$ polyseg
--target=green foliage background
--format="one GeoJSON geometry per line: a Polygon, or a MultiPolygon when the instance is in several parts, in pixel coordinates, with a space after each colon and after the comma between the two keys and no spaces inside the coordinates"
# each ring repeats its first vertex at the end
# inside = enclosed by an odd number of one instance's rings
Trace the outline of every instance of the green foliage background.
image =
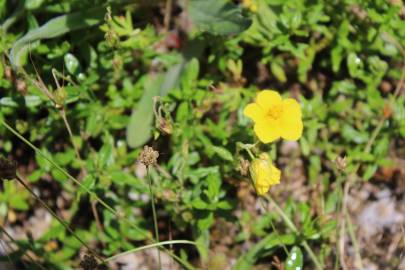
{"type": "MultiPolygon", "coordinates": [[[[316,251],[326,268],[334,263],[336,239],[336,219],[342,195],[336,181],[342,177],[332,162],[339,156],[347,156],[347,174],[357,172],[362,180],[371,180],[379,167],[393,164],[388,155],[390,145],[401,145],[405,136],[405,96],[394,94],[401,78],[405,35],[404,7],[401,1],[371,1],[351,0],[333,1],[253,0],[256,10],[236,1],[197,0],[176,1],[168,31],[164,28],[165,1],[116,1],[36,0],[14,1],[0,0],[0,117],[38,148],[41,153],[78,179],[85,188],[78,186],[52,164],[0,124],[0,152],[18,162],[20,173],[47,203],[73,225],[76,234],[106,258],[146,244],[153,230],[147,181],[136,162],[143,145],[151,145],[160,153],[158,166],[150,171],[153,182],[163,240],[168,240],[168,223],[176,239],[188,239],[198,243],[198,250],[176,246],[177,255],[199,268],[220,269],[234,258],[234,269],[245,269],[276,254],[287,263],[293,253],[299,264],[311,265],[309,258],[299,247],[305,239],[316,251]],[[320,190],[318,201],[296,201],[283,192],[294,179],[287,181],[289,167],[283,168],[284,178],[275,195],[287,215],[295,221],[300,233],[292,232],[273,211],[254,215],[236,195],[248,181],[237,169],[241,157],[248,158],[238,147],[238,142],[253,143],[254,137],[250,122],[242,114],[243,108],[260,89],[276,89],[284,95],[299,99],[304,114],[304,135],[299,141],[308,191],[320,190]],[[223,221],[232,223],[236,232],[225,258],[209,256],[215,242],[212,231],[223,221]],[[140,229],[136,230],[106,210],[99,202],[96,206],[103,229],[99,231],[91,211],[96,195],[140,229]],[[61,112],[62,106],[74,135],[70,139],[61,112]],[[39,77],[55,99],[51,99],[40,90],[39,77]],[[372,145],[368,145],[377,126],[379,131],[372,145]],[[244,243],[253,243],[248,251],[243,250],[244,243]],[[290,256],[283,251],[282,244],[291,250],[290,256]],[[320,211],[313,211],[317,203],[324,206],[320,211]],[[271,228],[271,221],[277,225],[278,234],[271,228]],[[73,144],[78,150],[82,159],[77,158],[73,144]],[[62,199],[64,208],[57,204],[62,199]]],[[[83,246],[55,220],[40,239],[19,241],[20,249],[31,249],[48,269],[77,269],[83,246]],[[46,253],[46,245],[55,239],[58,245],[46,253]]],[[[0,215],[3,225],[10,212],[27,219],[39,205],[18,183],[6,181],[0,194],[0,215]]],[[[263,148],[277,161],[281,143],[263,148]]],[[[12,258],[19,258],[22,253],[16,252],[12,258]]],[[[26,267],[34,269],[28,260],[26,267]]]]}

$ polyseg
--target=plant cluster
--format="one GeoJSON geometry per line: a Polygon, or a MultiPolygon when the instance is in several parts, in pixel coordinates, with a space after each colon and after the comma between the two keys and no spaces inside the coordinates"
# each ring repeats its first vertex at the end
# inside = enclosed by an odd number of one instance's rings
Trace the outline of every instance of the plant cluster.
{"type": "MultiPolygon", "coordinates": [[[[104,267],[115,269],[125,256],[154,248],[158,253],[142,253],[156,261],[149,268],[222,269],[247,270],[262,266],[278,269],[335,269],[352,267],[362,268],[370,251],[362,249],[359,234],[362,228],[357,226],[348,206],[349,190],[359,190],[366,181],[377,181],[380,174],[394,186],[399,185],[395,173],[386,175],[405,154],[405,97],[403,93],[405,77],[405,6],[401,1],[323,0],[177,0],[132,1],[70,0],[0,0],[0,154],[6,158],[0,158],[0,211],[1,243],[7,243],[9,252],[0,259],[16,265],[17,269],[89,269],[104,267]],[[41,221],[37,217],[45,212],[48,218],[41,221]],[[166,266],[167,257],[177,263],[166,266]]],[[[398,256],[375,263],[390,269],[398,268],[401,262],[398,256]]],[[[399,241],[398,250],[405,245],[399,241]]]]}

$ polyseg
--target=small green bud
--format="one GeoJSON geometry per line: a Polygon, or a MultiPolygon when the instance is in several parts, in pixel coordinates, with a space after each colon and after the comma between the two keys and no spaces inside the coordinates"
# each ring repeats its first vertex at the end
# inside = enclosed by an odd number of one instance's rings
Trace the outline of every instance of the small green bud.
{"type": "Polygon", "coordinates": [[[54,97],[55,107],[58,109],[62,108],[64,105],[65,101],[67,97],[67,93],[64,87],[60,87],[62,88],[58,88],[54,93],[54,97]]]}

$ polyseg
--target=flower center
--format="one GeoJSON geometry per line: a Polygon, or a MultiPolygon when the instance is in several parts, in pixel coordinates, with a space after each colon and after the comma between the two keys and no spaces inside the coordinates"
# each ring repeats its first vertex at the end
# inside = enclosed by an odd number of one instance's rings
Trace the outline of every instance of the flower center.
{"type": "Polygon", "coordinates": [[[268,110],[267,115],[268,116],[274,120],[279,119],[281,116],[283,112],[283,110],[281,105],[276,105],[274,106],[268,110]]]}

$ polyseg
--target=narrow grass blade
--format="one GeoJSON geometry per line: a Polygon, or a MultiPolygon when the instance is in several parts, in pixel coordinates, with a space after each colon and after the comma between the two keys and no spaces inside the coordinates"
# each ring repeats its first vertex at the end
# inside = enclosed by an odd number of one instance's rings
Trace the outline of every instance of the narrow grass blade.
{"type": "Polygon", "coordinates": [[[148,249],[153,248],[161,247],[166,245],[183,244],[195,245],[196,247],[196,243],[192,241],[186,240],[172,240],[170,241],[163,241],[161,242],[148,245],[147,245],[129,250],[118,254],[108,258],[104,260],[106,262],[111,261],[119,257],[132,253],[140,252],[140,251],[148,249]]]}

